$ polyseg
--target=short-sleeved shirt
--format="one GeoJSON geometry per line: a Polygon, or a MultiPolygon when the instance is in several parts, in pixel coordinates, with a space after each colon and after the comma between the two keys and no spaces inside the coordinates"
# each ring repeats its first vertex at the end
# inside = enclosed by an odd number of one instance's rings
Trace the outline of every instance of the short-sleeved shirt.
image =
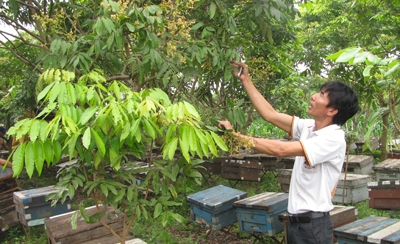
{"type": "Polygon", "coordinates": [[[288,206],[288,212],[292,214],[296,214],[309,211],[326,212],[333,209],[333,205],[331,199],[331,193],[335,188],[340,176],[345,156],[346,148],[345,133],[338,125],[334,124],[315,131],[315,121],[310,119],[300,119],[294,116],[292,127],[292,133],[293,139],[300,141],[306,156],[297,156],[295,160],[290,183],[288,206]]]}

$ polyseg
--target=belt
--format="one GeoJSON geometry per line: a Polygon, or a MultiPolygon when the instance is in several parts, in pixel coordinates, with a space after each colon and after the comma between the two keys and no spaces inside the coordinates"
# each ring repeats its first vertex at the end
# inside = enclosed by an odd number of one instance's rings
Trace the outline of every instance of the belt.
{"type": "Polygon", "coordinates": [[[295,214],[289,214],[289,216],[288,218],[290,222],[295,223],[310,223],[312,219],[318,218],[326,216],[329,216],[329,212],[305,212],[307,213],[295,214]]]}

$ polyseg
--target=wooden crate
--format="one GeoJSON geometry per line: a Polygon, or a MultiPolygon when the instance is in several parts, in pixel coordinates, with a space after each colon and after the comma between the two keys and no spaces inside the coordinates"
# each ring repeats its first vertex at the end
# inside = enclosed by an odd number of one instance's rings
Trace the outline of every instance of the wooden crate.
{"type": "Polygon", "coordinates": [[[338,244],[354,244],[369,243],[392,244],[396,244],[400,243],[400,219],[393,219],[385,217],[371,216],[361,219],[334,229],[334,236],[337,238],[338,244]]]}
{"type": "MultiPolygon", "coordinates": [[[[98,222],[90,224],[85,221],[82,217],[78,217],[77,228],[72,230],[71,222],[71,218],[75,211],[64,213],[65,214],[58,215],[45,219],[44,223],[47,235],[51,244],[53,244],[88,243],[94,244],[99,243],[116,243],[116,239],[108,229],[98,222]]],[[[121,235],[123,228],[123,223],[124,215],[119,211],[115,210],[112,206],[106,207],[100,205],[99,210],[94,206],[86,208],[86,213],[90,216],[100,211],[106,211],[105,215],[100,219],[118,234],[121,235]]]]}
{"type": "Polygon", "coordinates": [[[59,191],[53,187],[55,186],[49,186],[40,188],[33,189],[13,192],[13,200],[15,204],[15,208],[17,212],[18,217],[21,223],[26,226],[33,226],[40,225],[44,224],[44,220],[49,217],[65,213],[70,211],[70,205],[68,199],[65,203],[58,202],[55,206],[51,206],[52,200],[46,201],[46,198],[49,194],[58,192],[59,191]]]}
{"type": "Polygon", "coordinates": [[[375,171],[376,181],[393,180],[400,180],[400,159],[387,159],[374,166],[373,169],[375,171]]]}
{"type": "Polygon", "coordinates": [[[372,208],[377,209],[396,210],[400,210],[400,181],[398,180],[396,181],[388,181],[372,182],[368,183],[369,197],[369,207],[372,208]]]}
{"type": "Polygon", "coordinates": [[[15,206],[13,202],[13,192],[9,192],[4,194],[0,194],[0,228],[2,232],[7,231],[7,230],[20,224],[19,219],[18,221],[17,213],[15,209],[15,206]]]}
{"type": "Polygon", "coordinates": [[[368,175],[351,174],[347,174],[346,181],[345,178],[345,173],[342,173],[339,180],[334,197],[332,200],[333,203],[342,203],[342,199],[344,204],[351,204],[360,202],[368,199],[368,191],[367,184],[372,181],[372,176],[368,175]],[[344,199],[342,198],[344,194],[344,199]]]}
{"type": "Polygon", "coordinates": [[[190,203],[190,220],[213,230],[220,230],[230,225],[238,221],[237,220],[235,210],[233,207],[233,202],[247,197],[247,193],[235,189],[220,185],[201,191],[191,195],[187,196],[186,200],[190,203]]]}
{"type": "Polygon", "coordinates": [[[373,156],[361,155],[350,155],[349,154],[348,159],[346,155],[345,159],[342,172],[345,172],[346,162],[347,160],[348,162],[347,172],[350,173],[366,175],[370,174],[374,172],[373,170],[374,160],[373,156]]]}
{"type": "Polygon", "coordinates": [[[233,205],[236,208],[236,212],[239,225],[240,231],[250,233],[255,233],[268,236],[274,236],[284,230],[284,227],[278,218],[280,214],[287,211],[288,199],[288,194],[286,193],[267,192],[260,194],[234,202],[233,205]]]}
{"type": "Polygon", "coordinates": [[[292,169],[278,169],[277,172],[278,172],[277,179],[278,179],[278,183],[282,192],[289,192],[290,182],[292,173],[292,169]]]}
{"type": "Polygon", "coordinates": [[[254,161],[240,159],[234,158],[226,157],[222,158],[221,167],[221,177],[226,179],[233,180],[257,181],[260,181],[262,176],[264,173],[264,167],[263,163],[254,161]]]}

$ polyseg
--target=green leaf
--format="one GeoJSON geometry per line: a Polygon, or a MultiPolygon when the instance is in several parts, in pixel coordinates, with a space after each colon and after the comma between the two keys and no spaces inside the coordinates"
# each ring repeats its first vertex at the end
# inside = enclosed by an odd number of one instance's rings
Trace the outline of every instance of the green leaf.
{"type": "Polygon", "coordinates": [[[157,203],[155,207],[154,214],[154,218],[157,218],[162,212],[162,205],[161,203],[157,203]]]}
{"type": "Polygon", "coordinates": [[[50,84],[43,89],[38,95],[37,97],[37,101],[39,101],[43,99],[48,93],[52,88],[54,85],[54,83],[52,83],[50,84]]]}
{"type": "Polygon", "coordinates": [[[135,28],[132,24],[128,23],[126,23],[126,25],[128,28],[130,32],[135,32],[135,28]]]}
{"type": "Polygon", "coordinates": [[[91,128],[91,132],[92,136],[94,136],[97,147],[100,151],[102,156],[104,156],[106,152],[105,145],[103,141],[96,131],[92,129],[91,128]]]}
{"type": "Polygon", "coordinates": [[[388,76],[398,69],[399,69],[400,65],[398,62],[397,64],[396,64],[386,72],[385,71],[384,77],[387,77],[388,76]]]}
{"type": "Polygon", "coordinates": [[[53,145],[54,155],[53,163],[58,163],[61,158],[62,154],[62,149],[61,144],[57,141],[53,141],[53,145]]]}
{"type": "Polygon", "coordinates": [[[372,65],[368,65],[368,67],[367,65],[363,71],[363,75],[364,77],[368,77],[372,75],[370,73],[371,69],[375,66],[372,65]]]}
{"type": "Polygon", "coordinates": [[[95,114],[98,109],[98,106],[94,106],[96,107],[90,107],[83,112],[79,122],[80,125],[85,125],[90,119],[94,117],[95,114]]]}
{"type": "Polygon", "coordinates": [[[20,175],[24,166],[25,151],[26,143],[24,142],[17,147],[13,154],[12,167],[13,172],[14,172],[13,176],[15,177],[20,175]]]}
{"type": "Polygon", "coordinates": [[[178,140],[178,138],[174,137],[163,149],[163,158],[166,159],[173,159],[177,146],[178,140]]]}
{"type": "Polygon", "coordinates": [[[41,126],[41,121],[39,120],[33,120],[32,124],[31,125],[29,136],[30,140],[34,142],[37,139],[40,132],[41,126]]]}
{"type": "Polygon", "coordinates": [[[216,12],[216,7],[217,7],[215,3],[216,2],[211,2],[209,10],[210,19],[214,19],[213,18],[216,12]]]}
{"type": "Polygon", "coordinates": [[[360,52],[361,48],[347,48],[349,49],[345,49],[345,50],[336,60],[336,62],[340,63],[341,62],[348,62],[352,59],[360,52]]]}
{"type": "Polygon", "coordinates": [[[121,201],[125,196],[125,189],[120,189],[122,190],[119,190],[113,201],[113,203],[117,203],[121,201]]]}
{"type": "Polygon", "coordinates": [[[186,218],[179,214],[171,212],[170,214],[172,218],[173,218],[180,223],[185,223],[187,222],[186,218]]]}
{"type": "Polygon", "coordinates": [[[78,219],[79,211],[75,211],[71,217],[71,226],[74,231],[77,227],[77,225],[78,219]]]}
{"type": "Polygon", "coordinates": [[[49,141],[45,141],[43,144],[44,159],[47,161],[48,165],[53,161],[54,155],[52,143],[49,141]]]}
{"type": "Polygon", "coordinates": [[[218,146],[220,148],[225,151],[228,151],[229,149],[223,140],[215,133],[211,131],[210,132],[210,133],[215,142],[218,146]]]}
{"type": "Polygon", "coordinates": [[[90,144],[91,140],[91,135],[90,130],[92,129],[88,127],[85,131],[82,137],[82,142],[83,146],[87,149],[89,149],[90,144]]]}
{"type": "Polygon", "coordinates": [[[200,23],[196,23],[196,24],[192,26],[191,30],[196,30],[205,25],[204,24],[203,22],[198,22],[200,23]]]}
{"type": "Polygon", "coordinates": [[[150,123],[147,119],[143,119],[142,122],[145,132],[154,140],[156,135],[154,129],[150,123]]]}
{"type": "Polygon", "coordinates": [[[192,104],[188,103],[184,101],[184,103],[183,101],[185,107],[187,110],[195,119],[200,120],[200,116],[199,114],[192,104]]]}
{"type": "Polygon", "coordinates": [[[28,142],[25,148],[25,159],[26,171],[30,179],[31,178],[32,178],[33,173],[35,168],[35,161],[33,144],[32,142],[28,142]]]}
{"type": "Polygon", "coordinates": [[[36,168],[37,171],[39,176],[41,175],[43,169],[44,163],[43,151],[42,142],[38,141],[35,141],[33,144],[34,155],[34,159],[36,168]]]}

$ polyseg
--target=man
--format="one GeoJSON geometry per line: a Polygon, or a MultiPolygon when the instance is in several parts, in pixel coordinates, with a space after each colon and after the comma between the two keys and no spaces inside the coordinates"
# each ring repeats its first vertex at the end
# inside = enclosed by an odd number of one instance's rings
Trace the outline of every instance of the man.
{"type": "MultiPolygon", "coordinates": [[[[263,119],[290,133],[288,137],[296,140],[288,142],[251,137],[237,134],[254,142],[254,149],[265,154],[281,157],[296,156],[290,184],[288,206],[289,219],[288,224],[288,243],[309,244],[318,243],[331,244],[333,236],[333,227],[329,212],[333,209],[332,198],[342,170],[346,148],[345,133],[340,127],[359,110],[358,99],[354,91],[346,85],[340,82],[327,82],[322,86],[320,91],[312,96],[307,113],[315,119],[304,119],[277,112],[255,87],[249,75],[247,65],[232,60],[231,66],[237,68],[231,72],[241,80],[243,86],[247,92],[253,105],[263,119]],[[238,71],[240,67],[244,68],[242,74],[238,77],[238,71]]],[[[219,121],[219,128],[233,129],[229,121],[219,121]]]]}
{"type": "Polygon", "coordinates": [[[7,144],[7,141],[5,137],[6,132],[6,128],[4,126],[0,126],[0,150],[6,149],[4,150],[9,150],[9,148],[7,144]]]}

